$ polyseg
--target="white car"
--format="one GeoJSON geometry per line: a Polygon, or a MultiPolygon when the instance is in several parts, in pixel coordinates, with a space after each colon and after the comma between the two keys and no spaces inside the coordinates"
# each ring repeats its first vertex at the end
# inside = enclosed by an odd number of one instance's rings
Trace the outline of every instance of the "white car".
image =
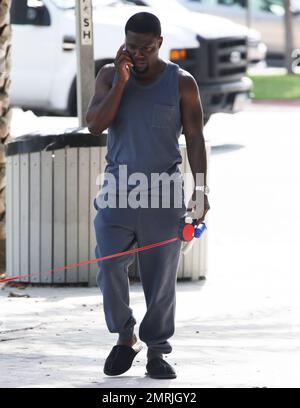
{"type": "MultiPolygon", "coordinates": [[[[76,115],[76,75],[75,0],[12,0],[11,19],[13,33],[12,42],[12,78],[11,99],[12,105],[39,111],[53,112],[57,114],[76,115]]],[[[169,12],[158,11],[157,15],[161,19],[164,39],[160,54],[162,58],[172,60],[193,74],[200,88],[204,110],[205,121],[215,112],[234,112],[241,109],[249,101],[252,83],[246,75],[247,65],[247,38],[238,25],[216,17],[208,16],[199,17],[197,13],[187,13],[178,17],[169,12]],[[218,32],[214,29],[218,24],[218,32]]],[[[120,1],[93,0],[94,50],[96,73],[105,64],[112,62],[125,37],[125,24],[131,15],[141,11],[149,11],[148,7],[144,8],[125,4],[120,1]]]]}
{"type": "MultiPolygon", "coordinates": [[[[285,52],[284,11],[283,0],[256,0],[250,2],[250,15],[251,27],[257,30],[261,33],[262,41],[266,44],[269,55],[282,57],[285,52]]],[[[238,23],[246,24],[247,20],[247,12],[245,7],[246,3],[244,0],[177,0],[190,10],[213,15],[227,17],[238,23]]],[[[294,49],[300,49],[300,0],[291,0],[291,9],[293,17],[294,43],[294,49]]]]}

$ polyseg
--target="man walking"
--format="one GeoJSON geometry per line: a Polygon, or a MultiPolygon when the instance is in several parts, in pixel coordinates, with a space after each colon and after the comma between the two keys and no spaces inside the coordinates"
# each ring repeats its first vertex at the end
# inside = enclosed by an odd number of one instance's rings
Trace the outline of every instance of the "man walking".
{"type": "MultiPolygon", "coordinates": [[[[95,256],[100,257],[128,250],[136,244],[140,247],[177,236],[180,222],[187,210],[183,199],[176,199],[174,192],[178,190],[178,182],[182,186],[182,178],[178,166],[182,161],[178,144],[178,139],[181,133],[185,134],[188,157],[195,183],[195,189],[190,203],[195,201],[197,189],[204,192],[204,205],[197,222],[202,222],[209,207],[207,196],[205,143],[203,136],[203,116],[198,87],[193,77],[176,64],[159,58],[159,50],[163,41],[159,19],[154,14],[142,12],[134,15],[127,21],[125,28],[125,42],[118,50],[114,64],[107,64],[100,70],[96,78],[95,93],[90,103],[86,117],[90,133],[98,135],[108,127],[108,136],[105,174],[115,177],[116,184],[104,183],[101,191],[94,203],[97,213],[94,222],[97,243],[95,256]],[[153,174],[163,174],[172,177],[173,183],[168,209],[163,203],[162,192],[166,183],[162,177],[160,187],[154,186],[150,181],[153,174]],[[151,198],[151,206],[123,205],[135,189],[141,195],[151,198]],[[115,200],[114,205],[102,206],[105,194],[111,195],[115,200]],[[137,173],[143,175],[142,181],[134,190],[132,181],[137,173]],[[203,174],[203,183],[197,185],[197,174],[203,174]],[[153,205],[153,196],[159,199],[159,205],[153,205]],[[127,171],[125,177],[120,171],[125,165],[127,171]]],[[[139,252],[140,276],[145,296],[147,311],[139,327],[139,337],[147,346],[147,375],[153,378],[176,378],[175,369],[163,359],[163,354],[171,353],[172,347],[168,340],[175,332],[176,281],[181,245],[180,240],[149,250],[139,252]]],[[[105,318],[109,332],[118,333],[118,340],[105,361],[104,370],[105,375],[118,375],[127,371],[131,366],[134,358],[142,347],[134,332],[136,322],[129,304],[128,266],[134,262],[134,254],[100,261],[97,282],[102,292],[105,318]]]]}

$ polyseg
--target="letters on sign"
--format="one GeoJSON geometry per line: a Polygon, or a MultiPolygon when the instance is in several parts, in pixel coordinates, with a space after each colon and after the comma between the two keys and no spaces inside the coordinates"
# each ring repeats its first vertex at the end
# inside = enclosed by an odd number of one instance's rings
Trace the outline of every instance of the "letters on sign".
{"type": "Polygon", "coordinates": [[[84,45],[92,45],[92,7],[91,0],[80,0],[81,10],[81,44],[84,45]]]}

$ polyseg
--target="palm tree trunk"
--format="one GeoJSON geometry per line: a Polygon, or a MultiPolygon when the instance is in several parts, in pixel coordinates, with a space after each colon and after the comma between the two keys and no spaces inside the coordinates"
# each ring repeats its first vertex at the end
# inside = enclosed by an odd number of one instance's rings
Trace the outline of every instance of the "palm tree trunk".
{"type": "Polygon", "coordinates": [[[9,104],[10,73],[11,65],[11,36],[10,15],[9,13],[11,0],[0,0],[0,274],[4,273],[6,265],[5,259],[6,257],[5,242],[6,238],[5,223],[5,192],[6,180],[5,176],[6,164],[6,160],[4,147],[8,142],[10,138],[10,133],[11,111],[9,104]]]}

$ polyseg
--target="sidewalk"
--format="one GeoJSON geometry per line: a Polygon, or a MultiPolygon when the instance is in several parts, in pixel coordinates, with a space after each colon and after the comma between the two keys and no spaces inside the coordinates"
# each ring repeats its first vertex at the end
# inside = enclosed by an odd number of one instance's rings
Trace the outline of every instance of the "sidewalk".
{"type": "MultiPolygon", "coordinates": [[[[298,133],[298,109],[272,112],[259,107],[232,116],[217,114],[208,124],[204,132],[213,145],[210,161],[211,210],[208,221],[209,247],[209,271],[206,282],[178,282],[176,333],[171,339],[174,351],[166,358],[175,367],[178,377],[174,380],[155,380],[145,377],[146,347],[138,355],[132,368],[120,377],[106,377],[102,371],[104,361],[117,336],[107,332],[102,309],[102,298],[97,288],[53,288],[29,287],[22,290],[6,286],[0,293],[1,322],[0,329],[1,357],[0,364],[0,387],[147,387],[300,387],[300,381],[300,306],[299,241],[300,219],[298,215],[300,200],[299,190],[300,180],[299,162],[300,140],[298,133]],[[8,297],[10,292],[27,293],[29,298],[8,297]]],[[[131,287],[131,305],[139,325],[145,311],[145,304],[140,283],[133,283],[131,287]]]]}

